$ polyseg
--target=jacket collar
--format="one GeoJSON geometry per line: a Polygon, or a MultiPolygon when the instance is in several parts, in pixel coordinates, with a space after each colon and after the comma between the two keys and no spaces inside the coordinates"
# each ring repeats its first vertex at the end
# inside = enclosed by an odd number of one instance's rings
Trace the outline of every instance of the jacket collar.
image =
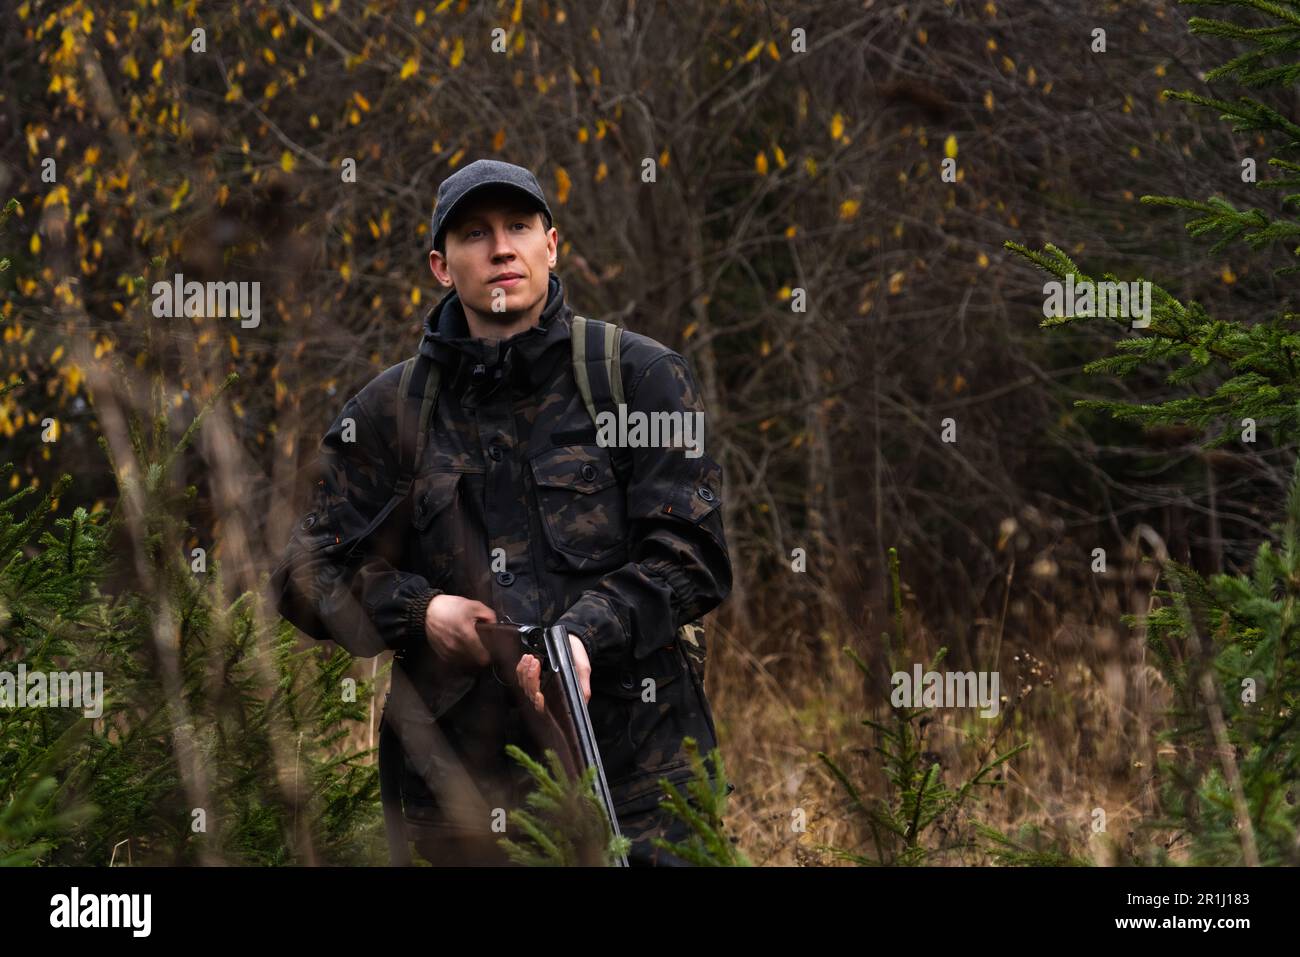
{"type": "Polygon", "coordinates": [[[438,362],[445,369],[444,386],[459,394],[473,384],[483,397],[494,392],[498,383],[510,382],[520,391],[532,392],[549,380],[558,361],[569,353],[571,309],[565,300],[563,284],[553,272],[549,277],[547,302],[536,325],[505,340],[494,341],[471,338],[461,300],[453,288],[425,316],[419,352],[438,362]]]}

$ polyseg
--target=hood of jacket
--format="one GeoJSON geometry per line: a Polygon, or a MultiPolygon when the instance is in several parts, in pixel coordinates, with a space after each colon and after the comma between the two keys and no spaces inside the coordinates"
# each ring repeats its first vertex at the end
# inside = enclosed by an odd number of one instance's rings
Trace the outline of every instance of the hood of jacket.
{"type": "Polygon", "coordinates": [[[569,360],[572,309],[566,303],[562,281],[552,272],[548,282],[548,298],[537,325],[503,340],[476,339],[471,336],[461,300],[454,289],[445,295],[426,316],[419,351],[442,365],[444,387],[459,395],[471,388],[483,399],[505,386],[521,393],[530,393],[549,380],[558,362],[569,360]]]}

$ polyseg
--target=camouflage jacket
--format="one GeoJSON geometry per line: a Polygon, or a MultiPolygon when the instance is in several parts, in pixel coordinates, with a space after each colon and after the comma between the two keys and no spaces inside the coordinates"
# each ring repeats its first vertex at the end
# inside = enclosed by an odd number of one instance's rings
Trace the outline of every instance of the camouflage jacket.
{"type": "MultiPolygon", "coordinates": [[[[398,469],[397,396],[401,365],[383,371],[348,402],[323,439],[311,510],[300,522],[272,582],[282,615],[318,639],[332,639],[359,657],[394,650],[394,683],[388,706],[410,721],[436,722],[464,762],[486,777],[505,774],[501,748],[520,728],[511,699],[486,669],[450,670],[435,660],[424,636],[425,607],[440,592],[476,599],[517,623],[563,623],[584,643],[592,664],[591,716],[619,817],[657,804],[659,776],[678,782],[690,776],[681,739],[696,737],[704,754],[717,743],[703,687],[702,662],[685,655],[675,632],[719,605],[731,588],[731,569],[723,531],[721,468],[707,453],[691,458],[680,449],[627,449],[628,475],[596,440],[596,428],[575,384],[569,338],[572,315],[558,277],[551,275],[548,301],[538,325],[501,342],[471,339],[458,296],[452,291],[426,316],[420,350],[440,365],[441,386],[411,492],[360,550],[346,558],[337,547],[369,523],[390,496],[398,469]]],[[[619,363],[629,412],[704,411],[699,390],[685,358],[646,336],[624,332],[619,363]]],[[[417,779],[430,770],[407,757],[404,804],[436,804],[417,779]]]]}

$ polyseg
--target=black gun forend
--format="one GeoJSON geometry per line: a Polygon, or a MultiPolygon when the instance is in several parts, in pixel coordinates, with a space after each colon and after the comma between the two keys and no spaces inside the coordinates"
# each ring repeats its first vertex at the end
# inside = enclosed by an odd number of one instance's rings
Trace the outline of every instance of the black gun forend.
{"type": "MultiPolygon", "coordinates": [[[[476,629],[491,658],[491,666],[498,679],[519,694],[522,713],[529,732],[542,747],[554,750],[571,779],[578,777],[588,768],[595,768],[594,785],[615,837],[621,835],[598,745],[572,657],[570,636],[563,625],[545,626],[514,623],[508,620],[500,622],[477,622],[476,629]],[[539,713],[531,702],[524,701],[516,673],[519,660],[529,653],[542,663],[540,688],[544,701],[544,710],[539,713]]],[[[616,864],[627,867],[626,856],[620,855],[616,864]]]]}

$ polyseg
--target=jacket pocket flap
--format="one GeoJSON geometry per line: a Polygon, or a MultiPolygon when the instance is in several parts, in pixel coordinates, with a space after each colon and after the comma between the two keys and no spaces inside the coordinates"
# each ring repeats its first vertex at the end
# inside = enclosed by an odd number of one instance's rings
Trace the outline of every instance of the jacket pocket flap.
{"type": "Polygon", "coordinates": [[[427,528],[433,518],[454,502],[457,496],[458,486],[463,472],[432,472],[416,478],[412,485],[412,524],[421,531],[427,528]]]}
{"type": "Polygon", "coordinates": [[[560,446],[543,452],[532,458],[531,466],[536,484],[541,487],[563,489],[584,494],[591,494],[613,486],[617,481],[608,452],[599,446],[593,445],[560,446]]]}
{"type": "Polygon", "coordinates": [[[651,686],[645,683],[648,679],[653,681],[656,694],[659,688],[665,687],[684,674],[684,664],[673,648],[661,648],[647,658],[635,661],[626,659],[616,662],[611,662],[608,666],[593,670],[591,681],[592,692],[624,699],[638,699],[651,686]]]}

